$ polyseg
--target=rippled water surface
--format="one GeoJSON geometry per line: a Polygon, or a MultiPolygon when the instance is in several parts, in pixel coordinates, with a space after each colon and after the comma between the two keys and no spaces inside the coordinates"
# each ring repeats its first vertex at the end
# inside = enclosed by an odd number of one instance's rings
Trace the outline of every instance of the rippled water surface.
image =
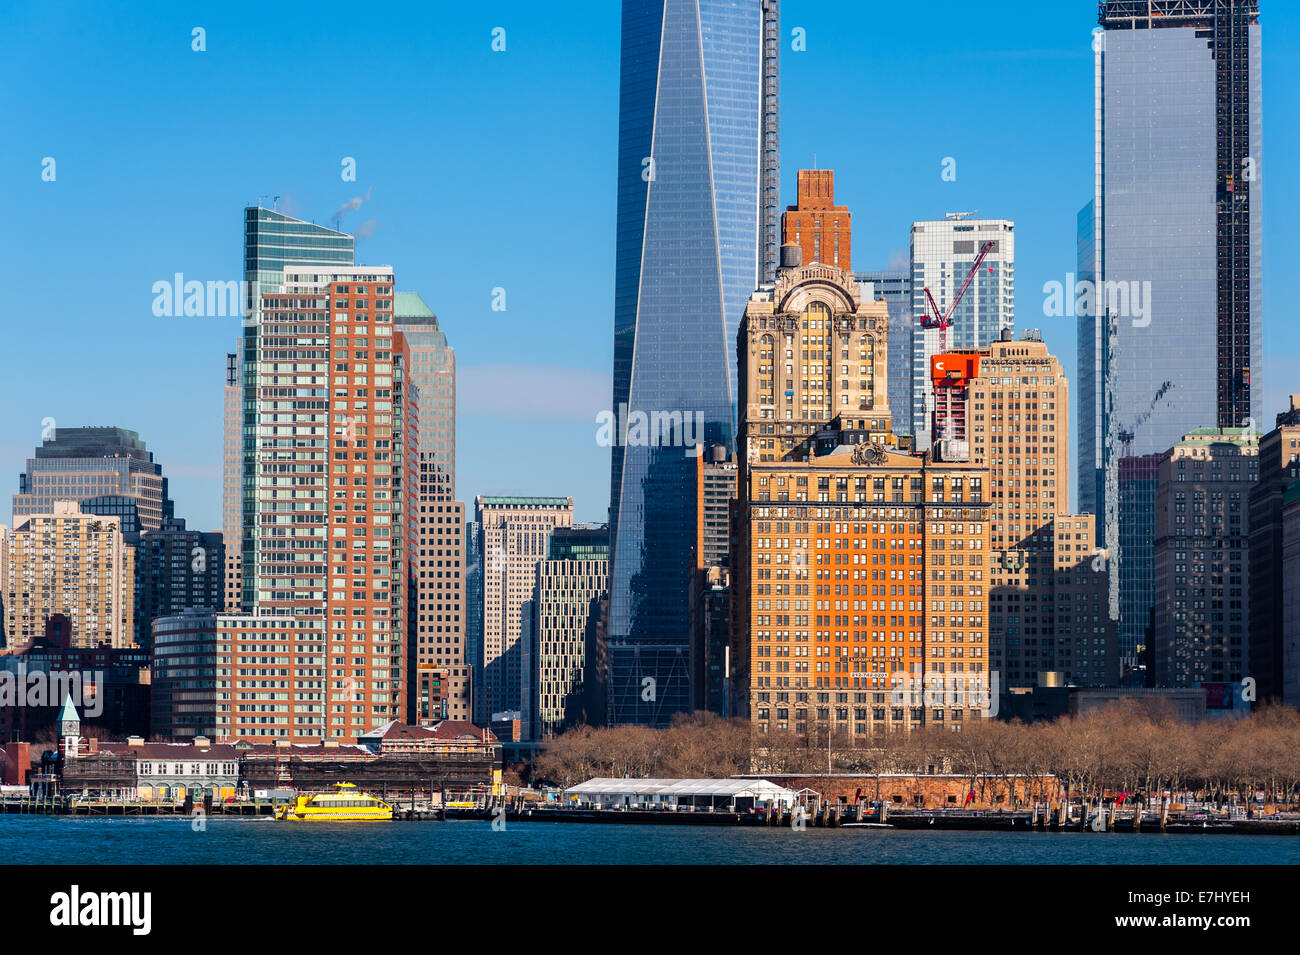
{"type": "Polygon", "coordinates": [[[266,819],[207,819],[203,831],[195,831],[190,818],[80,818],[0,815],[0,842],[6,862],[44,864],[353,864],[382,863],[407,864],[688,864],[811,863],[834,864],[1300,864],[1300,837],[1142,833],[940,832],[846,829],[747,828],[563,823],[511,823],[499,832],[488,822],[281,823],[266,819]]]}

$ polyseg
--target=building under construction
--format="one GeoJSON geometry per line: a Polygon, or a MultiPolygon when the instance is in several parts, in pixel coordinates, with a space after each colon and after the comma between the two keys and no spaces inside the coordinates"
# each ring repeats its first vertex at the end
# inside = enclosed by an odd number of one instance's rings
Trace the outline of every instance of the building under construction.
{"type": "MultiPolygon", "coordinates": [[[[1125,561],[1120,550],[1121,457],[1162,454],[1199,427],[1255,427],[1264,415],[1260,374],[1262,355],[1262,176],[1261,37],[1259,0],[1108,0],[1099,4],[1093,47],[1095,66],[1095,184],[1092,199],[1079,215],[1079,280],[1095,289],[1095,302],[1079,304],[1079,507],[1098,516],[1099,543],[1125,561]]],[[[1111,578],[1110,614],[1119,615],[1121,598],[1118,578],[1111,578]]]]}

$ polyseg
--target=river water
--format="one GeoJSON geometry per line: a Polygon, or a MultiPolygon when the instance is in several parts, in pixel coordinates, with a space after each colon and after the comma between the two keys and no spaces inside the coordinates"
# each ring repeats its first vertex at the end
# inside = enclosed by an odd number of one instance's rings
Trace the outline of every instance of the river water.
{"type": "Polygon", "coordinates": [[[498,830],[488,821],[359,823],[283,823],[269,819],[0,816],[0,844],[8,864],[532,864],[1180,864],[1300,864],[1300,837],[1207,834],[899,831],[883,829],[753,828],[566,823],[510,823],[498,830]]]}

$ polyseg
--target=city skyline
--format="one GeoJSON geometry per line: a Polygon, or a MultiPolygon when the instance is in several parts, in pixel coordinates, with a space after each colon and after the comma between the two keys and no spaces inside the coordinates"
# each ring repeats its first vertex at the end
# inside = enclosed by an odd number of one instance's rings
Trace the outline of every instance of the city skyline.
{"type": "MultiPolygon", "coordinates": [[[[1081,906],[1039,905],[1030,923],[1086,935],[1160,928],[1246,932],[1276,921],[1278,866],[1300,861],[1300,328],[1283,301],[1286,262],[1300,247],[1298,0],[918,0],[608,0],[347,6],[334,0],[189,4],[18,0],[0,9],[0,83],[6,83],[5,367],[0,377],[0,620],[0,831],[16,874],[17,936],[192,940],[203,921],[184,873],[326,890],[330,866],[711,867],[708,903],[755,864],[955,869],[978,887],[942,897],[949,916],[985,921],[1006,902],[1006,870],[1036,865],[1081,906]],[[1101,885],[1084,866],[1121,867],[1101,885]]],[[[234,914],[340,942],[375,937],[366,911],[343,933],[253,902],[234,914]]],[[[402,886],[383,905],[390,922],[429,904],[402,886]]],[[[914,892],[899,915],[935,907],[914,892]]]]}
{"type": "MultiPolygon", "coordinates": [[[[431,33],[458,55],[458,77],[425,55],[429,77],[411,72],[380,116],[392,120],[437,81],[453,94],[429,107],[451,124],[460,109],[502,119],[494,128],[500,141],[525,143],[524,157],[470,168],[450,153],[393,146],[378,120],[367,120],[363,135],[335,135],[316,145],[276,134],[256,162],[216,162],[198,147],[215,133],[207,121],[172,127],[162,139],[146,134],[152,114],[173,114],[179,97],[202,103],[226,136],[239,137],[238,87],[216,89],[242,57],[265,55],[265,43],[234,27],[240,7],[208,19],[205,51],[191,50],[191,25],[163,18],[131,34],[85,13],[87,24],[120,45],[122,63],[161,60],[163,70],[196,85],[147,91],[139,108],[126,109],[133,67],[115,65],[92,102],[115,119],[113,151],[93,148],[109,131],[81,105],[81,133],[70,133],[60,103],[84,92],[75,64],[51,77],[46,104],[63,125],[18,106],[14,148],[2,159],[31,234],[5,261],[15,273],[47,276],[40,284],[22,283],[11,307],[40,320],[14,324],[12,350],[21,355],[49,354],[55,327],[70,371],[57,393],[38,387],[39,362],[16,368],[4,393],[11,412],[0,435],[0,467],[15,481],[49,417],[61,427],[111,425],[139,432],[171,480],[177,513],[199,531],[221,527],[221,400],[217,377],[238,333],[238,318],[160,318],[150,311],[152,283],[181,274],[202,282],[239,278],[233,239],[234,210],[280,191],[279,209],[329,226],[345,206],[341,229],[358,233],[357,261],[393,263],[406,288],[419,290],[455,342],[460,366],[458,449],[460,498],[496,493],[573,495],[576,520],[602,521],[606,515],[608,449],[597,445],[595,415],[609,404],[619,11],[594,3],[546,17],[521,5],[481,16],[452,10],[431,33]],[[576,51],[584,69],[524,92],[544,100],[565,145],[522,110],[502,111],[555,49],[576,51]],[[565,246],[589,253],[591,281],[560,301],[554,257],[536,252],[565,246]],[[111,372],[140,362],[169,400],[143,400],[138,390],[110,388],[111,372]],[[496,467],[502,433],[535,463],[526,474],[496,467]],[[85,282],[102,289],[91,307],[47,292],[85,282]],[[356,159],[356,181],[339,179],[340,162],[356,159]],[[55,181],[41,181],[43,157],[57,161],[55,181]],[[491,50],[498,19],[506,31],[505,51],[491,50]],[[492,311],[495,289],[505,291],[506,311],[492,311]],[[489,210],[472,213],[466,202],[486,196],[489,210]]],[[[1091,194],[1093,3],[1038,12],[1020,36],[1007,35],[948,4],[922,49],[909,43],[864,77],[836,41],[840,30],[869,22],[853,5],[787,3],[782,4],[782,206],[794,201],[794,169],[815,166],[837,170],[837,201],[857,210],[852,269],[883,270],[906,252],[910,222],[972,209],[1017,223],[1017,325],[1042,328],[1047,347],[1074,373],[1074,320],[1044,318],[1042,286],[1074,271],[1074,215],[1091,194]],[[997,125],[997,149],[970,149],[969,142],[990,143],[980,91],[964,99],[985,122],[955,108],[952,122],[922,124],[914,136],[872,127],[833,139],[824,132],[845,94],[864,105],[897,98],[918,82],[917,102],[948,102],[946,83],[986,72],[976,85],[1013,100],[997,125]],[[905,84],[888,70],[892,56],[921,74],[905,84]],[[830,103],[818,91],[833,75],[849,88],[830,103]],[[941,179],[944,158],[956,159],[956,181],[941,179]],[[976,61],[980,51],[1004,51],[993,67],[976,61]]],[[[1269,370],[1300,354],[1300,333],[1268,318],[1281,284],[1265,285],[1263,431],[1285,406],[1286,380],[1269,370]]],[[[1297,88],[1281,68],[1298,44],[1296,30],[1264,9],[1264,102],[1283,115],[1297,88]]],[[[1265,211],[1265,262],[1281,260],[1296,243],[1295,224],[1265,211]]],[[[879,12],[871,14],[871,35],[909,36],[919,13],[879,12]]],[[[1297,188],[1280,175],[1265,190],[1267,211],[1293,206],[1297,188]]],[[[1266,131],[1266,156],[1286,156],[1295,133],[1277,120],[1266,131]]],[[[305,73],[283,77],[285,95],[320,102],[305,73]]],[[[334,40],[305,24],[298,39],[327,57],[334,40]]],[[[358,106],[375,91],[364,82],[341,93],[344,107],[358,106]]],[[[491,128],[467,147],[458,153],[480,157],[490,150],[491,128]]],[[[398,55],[414,42],[368,27],[398,55]]],[[[22,12],[4,14],[6,25],[23,34],[22,12]]],[[[31,67],[21,53],[5,71],[31,67]]]]}

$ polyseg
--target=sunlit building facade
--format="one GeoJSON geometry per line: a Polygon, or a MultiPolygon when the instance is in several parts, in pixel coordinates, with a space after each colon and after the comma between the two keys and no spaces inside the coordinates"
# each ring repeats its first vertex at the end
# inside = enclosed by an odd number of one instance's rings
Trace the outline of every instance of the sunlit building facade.
{"type": "Polygon", "coordinates": [[[16,519],[12,531],[0,526],[0,560],[4,573],[0,586],[0,604],[3,608],[4,650],[20,650],[42,635],[55,617],[66,619],[72,648],[91,648],[102,644],[118,648],[135,646],[135,549],[124,540],[119,517],[85,513],[75,501],[56,501],[47,514],[30,514],[16,519]]]}

